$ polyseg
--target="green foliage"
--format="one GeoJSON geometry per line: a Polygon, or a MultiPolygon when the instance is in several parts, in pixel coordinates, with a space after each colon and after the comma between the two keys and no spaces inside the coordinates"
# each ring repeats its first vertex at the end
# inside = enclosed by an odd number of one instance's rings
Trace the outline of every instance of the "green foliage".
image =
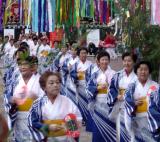
{"type": "Polygon", "coordinates": [[[132,50],[136,48],[139,48],[144,59],[150,60],[153,66],[154,70],[154,71],[152,75],[155,80],[159,79],[158,78],[158,71],[160,63],[160,45],[159,41],[160,37],[160,27],[155,25],[150,25],[149,23],[150,13],[150,9],[143,9],[142,11],[141,0],[137,0],[136,4],[135,9],[131,9],[130,0],[122,0],[120,1],[119,2],[119,6],[118,5],[117,10],[119,7],[120,14],[123,20],[123,34],[124,32],[126,36],[127,34],[127,38],[125,42],[126,46],[129,49],[127,50],[132,50]],[[126,12],[127,10],[130,14],[130,17],[127,17],[126,12]]]}

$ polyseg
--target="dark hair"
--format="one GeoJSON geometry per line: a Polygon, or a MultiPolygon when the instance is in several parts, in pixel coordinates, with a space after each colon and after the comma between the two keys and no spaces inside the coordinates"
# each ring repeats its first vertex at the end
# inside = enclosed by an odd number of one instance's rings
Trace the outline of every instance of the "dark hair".
{"type": "Polygon", "coordinates": [[[87,48],[83,47],[79,48],[78,47],[77,54],[79,56],[81,51],[84,50],[88,53],[88,52],[87,48]]]}
{"type": "Polygon", "coordinates": [[[137,60],[137,56],[138,55],[127,52],[124,52],[126,53],[123,53],[122,58],[123,61],[125,57],[130,56],[135,64],[137,60]]]}
{"type": "Polygon", "coordinates": [[[20,42],[20,47],[18,48],[14,54],[14,58],[15,58],[17,54],[21,52],[22,53],[26,56],[29,56],[29,47],[27,43],[26,42],[22,42],[21,44],[20,42]]]}
{"type": "Polygon", "coordinates": [[[21,42],[20,44],[20,48],[24,47],[22,48],[28,48],[29,50],[29,45],[25,42],[21,42]]]}
{"type": "Polygon", "coordinates": [[[46,85],[46,83],[48,79],[50,76],[54,76],[58,77],[58,78],[61,84],[61,78],[60,73],[57,72],[57,73],[49,71],[46,71],[46,72],[42,74],[39,80],[40,85],[43,90],[45,89],[46,85]]]}
{"type": "Polygon", "coordinates": [[[152,67],[150,62],[148,61],[141,61],[137,63],[134,68],[134,71],[137,75],[137,71],[139,67],[143,64],[143,65],[147,65],[148,69],[149,69],[149,73],[152,73],[152,67]]]}
{"type": "Polygon", "coordinates": [[[38,40],[37,36],[34,36],[33,39],[33,41],[37,40],[38,42],[38,40]]]}
{"type": "Polygon", "coordinates": [[[38,58],[36,56],[32,56],[32,64],[37,65],[38,65],[38,58]]]}
{"type": "Polygon", "coordinates": [[[109,53],[105,51],[100,51],[102,52],[99,52],[97,56],[97,60],[99,61],[102,57],[107,56],[110,62],[110,57],[109,53]]]}
{"type": "Polygon", "coordinates": [[[9,36],[7,35],[5,36],[4,37],[4,38],[8,38],[9,40],[9,36]]]}

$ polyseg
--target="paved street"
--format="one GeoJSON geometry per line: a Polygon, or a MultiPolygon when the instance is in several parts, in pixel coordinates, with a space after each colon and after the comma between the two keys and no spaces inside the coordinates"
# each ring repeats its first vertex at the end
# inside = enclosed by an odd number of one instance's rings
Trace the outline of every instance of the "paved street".
{"type": "MultiPolygon", "coordinates": [[[[121,69],[122,69],[122,62],[121,57],[117,57],[119,58],[115,60],[111,60],[111,63],[110,64],[112,69],[116,70],[117,71],[121,69]]],[[[81,129],[81,133],[80,142],[91,142],[91,137],[92,137],[90,133],[85,132],[85,128],[84,127],[81,129]]],[[[6,114],[4,112],[3,102],[3,98],[2,94],[3,90],[2,75],[0,73],[0,111],[2,114],[6,114]]],[[[90,60],[94,61],[93,57],[89,57],[89,61],[90,60]]],[[[0,65],[1,67],[1,63],[0,65]]]]}

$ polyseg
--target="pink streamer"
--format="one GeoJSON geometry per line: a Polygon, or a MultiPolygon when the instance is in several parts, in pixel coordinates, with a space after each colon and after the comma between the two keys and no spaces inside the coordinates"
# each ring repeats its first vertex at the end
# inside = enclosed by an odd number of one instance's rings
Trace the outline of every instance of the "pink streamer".
{"type": "Polygon", "coordinates": [[[156,0],[155,7],[156,7],[155,10],[155,20],[156,24],[160,25],[160,0],[156,0]]]}

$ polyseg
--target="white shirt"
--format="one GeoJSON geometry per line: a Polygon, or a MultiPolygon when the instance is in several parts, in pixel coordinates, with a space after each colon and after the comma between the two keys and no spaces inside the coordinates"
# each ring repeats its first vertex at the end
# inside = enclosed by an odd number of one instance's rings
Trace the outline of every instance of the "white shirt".
{"type": "Polygon", "coordinates": [[[16,50],[17,50],[14,45],[12,47],[10,43],[6,43],[8,44],[5,46],[5,54],[8,55],[9,58],[13,58],[13,56],[16,50]]]}
{"type": "Polygon", "coordinates": [[[38,46],[38,42],[35,46],[35,44],[32,46],[30,46],[30,55],[32,56],[36,56],[37,49],[39,45],[38,46]]]}

